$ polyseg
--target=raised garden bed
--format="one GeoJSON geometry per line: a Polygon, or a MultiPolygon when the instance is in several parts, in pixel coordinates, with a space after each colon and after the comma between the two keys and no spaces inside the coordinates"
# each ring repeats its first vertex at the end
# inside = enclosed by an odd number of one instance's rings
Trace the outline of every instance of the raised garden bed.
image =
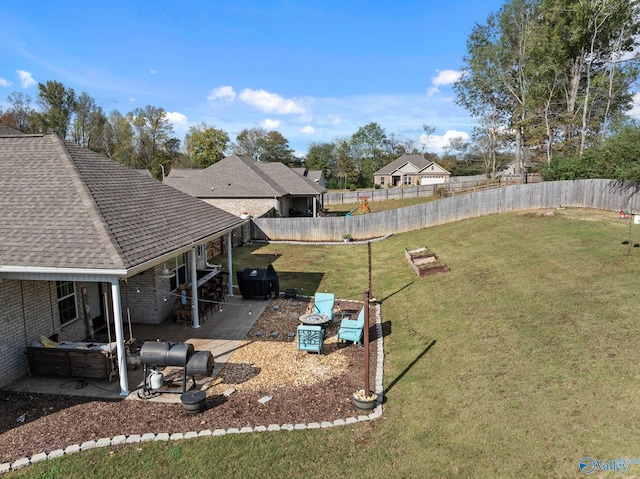
{"type": "Polygon", "coordinates": [[[409,264],[420,279],[432,275],[450,271],[449,267],[441,262],[435,253],[430,251],[427,247],[423,247],[411,250],[405,249],[405,256],[409,264]]]}

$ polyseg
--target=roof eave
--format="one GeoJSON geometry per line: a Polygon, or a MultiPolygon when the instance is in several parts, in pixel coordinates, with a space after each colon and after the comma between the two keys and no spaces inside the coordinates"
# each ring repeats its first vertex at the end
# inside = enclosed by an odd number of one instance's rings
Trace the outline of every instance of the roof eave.
{"type": "Polygon", "coordinates": [[[170,260],[181,254],[188,252],[197,246],[205,244],[215,239],[222,237],[248,222],[250,220],[239,220],[237,223],[217,232],[198,239],[189,244],[176,249],[157,257],[128,269],[125,276],[127,278],[133,276],[170,260]]]}

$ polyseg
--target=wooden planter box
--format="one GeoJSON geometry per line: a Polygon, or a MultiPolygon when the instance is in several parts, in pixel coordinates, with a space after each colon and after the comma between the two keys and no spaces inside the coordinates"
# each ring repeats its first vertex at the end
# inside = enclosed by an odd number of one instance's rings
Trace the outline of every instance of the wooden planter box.
{"type": "Polygon", "coordinates": [[[90,378],[111,380],[115,373],[114,369],[113,354],[107,351],[85,349],[63,348],[27,347],[29,366],[31,374],[90,378]]]}
{"type": "Polygon", "coordinates": [[[405,257],[412,268],[419,278],[423,278],[432,275],[450,271],[447,265],[443,264],[438,258],[436,254],[430,251],[425,247],[409,250],[405,249],[405,257]]]}

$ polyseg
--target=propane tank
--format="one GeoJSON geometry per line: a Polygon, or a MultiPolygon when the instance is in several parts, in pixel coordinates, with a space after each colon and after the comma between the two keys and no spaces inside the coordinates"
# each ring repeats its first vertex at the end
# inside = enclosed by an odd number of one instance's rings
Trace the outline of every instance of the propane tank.
{"type": "Polygon", "coordinates": [[[163,374],[155,369],[152,369],[150,376],[150,388],[156,390],[162,388],[163,384],[163,374]]]}

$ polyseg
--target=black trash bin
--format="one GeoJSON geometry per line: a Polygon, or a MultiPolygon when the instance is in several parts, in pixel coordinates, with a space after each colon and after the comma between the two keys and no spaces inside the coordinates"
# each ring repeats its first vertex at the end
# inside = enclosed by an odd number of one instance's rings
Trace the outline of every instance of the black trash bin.
{"type": "Polygon", "coordinates": [[[237,272],[237,281],[242,297],[246,299],[253,297],[261,297],[266,299],[270,296],[277,297],[279,294],[279,282],[277,274],[270,264],[266,269],[252,268],[246,268],[237,272]]]}

